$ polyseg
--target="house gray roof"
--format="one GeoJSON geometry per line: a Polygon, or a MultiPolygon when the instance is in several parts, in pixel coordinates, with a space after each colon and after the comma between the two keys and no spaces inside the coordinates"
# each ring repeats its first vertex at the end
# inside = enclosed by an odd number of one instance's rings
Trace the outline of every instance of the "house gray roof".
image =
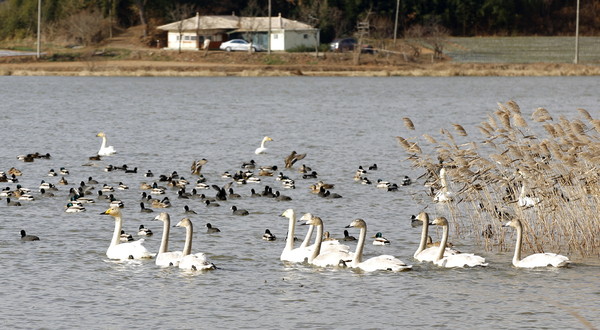
{"type": "MultiPolygon", "coordinates": [[[[167,31],[195,31],[196,29],[206,31],[224,31],[235,30],[240,32],[247,31],[268,31],[269,17],[240,17],[233,15],[229,15],[219,16],[215,15],[209,16],[201,16],[198,15],[184,20],[163,25],[156,28],[167,31]]],[[[297,21],[284,18],[280,16],[271,17],[271,30],[281,29],[290,30],[313,30],[314,28],[307,24],[297,21]]]]}

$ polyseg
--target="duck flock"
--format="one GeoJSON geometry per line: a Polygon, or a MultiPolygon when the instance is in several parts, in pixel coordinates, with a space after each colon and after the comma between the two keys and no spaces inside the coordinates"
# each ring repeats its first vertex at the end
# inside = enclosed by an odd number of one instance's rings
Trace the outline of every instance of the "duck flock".
{"type": "MultiPolygon", "coordinates": [[[[365,259],[362,254],[368,245],[391,245],[380,231],[373,235],[367,246],[367,222],[359,218],[349,222],[342,238],[335,240],[325,228],[326,224],[318,215],[309,213],[297,215],[295,210],[284,205],[293,198],[282,193],[286,189],[295,189],[297,179],[313,181],[307,192],[322,198],[343,201],[343,196],[335,192],[335,184],[323,181],[316,170],[301,162],[308,155],[293,151],[278,165],[259,165],[253,160],[242,163],[237,171],[223,171],[219,179],[224,185],[214,184],[216,178],[206,178],[202,170],[210,161],[206,159],[193,160],[187,179],[176,171],[166,174],[154,174],[150,169],[137,171],[139,167],[107,165],[103,168],[118,184],[102,183],[93,178],[69,183],[71,174],[68,168],[49,169],[45,178],[41,179],[39,187],[29,188],[21,186],[18,179],[27,174],[16,168],[0,173],[0,181],[14,185],[1,190],[0,196],[9,207],[18,207],[25,203],[35,203],[36,198],[53,198],[61,201],[65,213],[86,212],[93,205],[105,205],[102,215],[114,218],[114,230],[106,252],[107,258],[124,261],[148,258],[161,267],[176,267],[193,272],[217,270],[222,266],[209,260],[210,251],[199,252],[192,246],[194,230],[200,226],[192,221],[197,213],[189,205],[202,205],[207,208],[228,206],[231,217],[246,217],[252,212],[232,204],[237,200],[257,198],[268,198],[282,202],[281,212],[275,215],[288,218],[287,237],[276,237],[268,227],[262,236],[265,241],[283,242],[280,260],[289,263],[307,263],[316,267],[349,268],[365,272],[380,271],[397,272],[411,270],[413,266],[392,255],[385,254],[365,259]],[[149,251],[144,245],[145,237],[160,234],[141,223],[135,235],[124,231],[124,221],[135,213],[153,213],[153,219],[162,224],[161,241],[158,251],[149,251]],[[169,239],[172,226],[185,228],[185,242],[182,249],[169,246],[169,239]],[[135,192],[139,195],[139,206],[126,205],[118,198],[119,194],[135,192]],[[235,187],[263,182],[271,184],[257,185],[245,196],[235,192],[235,187]],[[130,187],[126,184],[129,175],[143,176],[145,181],[138,187],[130,187]],[[170,212],[174,208],[182,208],[185,215],[181,220],[171,222],[170,212]],[[303,241],[298,243],[299,222],[307,225],[303,241]],[[357,241],[353,251],[345,242],[357,241]],[[64,192],[70,184],[68,196],[64,192]],[[358,235],[358,239],[350,234],[358,235]]],[[[425,211],[411,218],[413,227],[421,226],[421,240],[412,258],[417,262],[429,262],[440,267],[484,267],[488,265],[485,258],[474,254],[461,252],[449,242],[449,222],[444,216],[431,219],[425,211]],[[440,226],[443,231],[441,242],[433,243],[428,232],[430,226],[440,226]]],[[[515,228],[517,236],[513,262],[514,267],[565,267],[571,263],[567,257],[552,253],[538,253],[521,258],[524,226],[518,218],[509,218],[504,226],[515,228]]],[[[407,175],[398,183],[381,180],[371,181],[367,176],[379,169],[376,163],[368,166],[358,166],[354,176],[355,182],[391,192],[398,191],[399,187],[415,184],[407,175]]],[[[440,166],[438,170],[432,172],[426,182],[436,181],[430,185],[432,202],[447,203],[454,201],[455,195],[447,182],[445,166],[440,166]]],[[[117,153],[117,149],[107,143],[106,133],[97,134],[103,141],[97,154],[90,157],[88,165],[93,166],[117,153]]],[[[32,153],[17,158],[25,163],[52,158],[49,154],[32,153]]],[[[275,140],[265,135],[255,152],[257,156],[268,152],[267,143],[275,140]]],[[[45,239],[27,233],[24,227],[21,231],[21,241],[39,241],[45,239]]],[[[221,232],[214,223],[207,222],[201,225],[209,235],[221,232]]]]}

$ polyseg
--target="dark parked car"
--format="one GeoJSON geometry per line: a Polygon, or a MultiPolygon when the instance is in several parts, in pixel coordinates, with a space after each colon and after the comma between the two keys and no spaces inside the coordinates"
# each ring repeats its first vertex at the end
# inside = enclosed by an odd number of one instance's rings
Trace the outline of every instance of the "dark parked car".
{"type": "MultiPolygon", "coordinates": [[[[335,52],[342,52],[353,51],[357,45],[356,39],[352,38],[344,38],[340,39],[336,39],[330,43],[330,51],[335,52]]],[[[373,47],[369,45],[361,45],[361,52],[370,54],[374,53],[373,47]]]]}

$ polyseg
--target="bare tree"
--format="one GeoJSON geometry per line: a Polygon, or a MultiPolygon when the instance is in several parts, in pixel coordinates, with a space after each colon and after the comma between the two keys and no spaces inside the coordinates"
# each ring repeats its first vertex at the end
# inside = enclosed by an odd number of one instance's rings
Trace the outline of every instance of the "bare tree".
{"type": "Polygon", "coordinates": [[[92,9],[87,9],[78,12],[75,14],[67,18],[64,23],[64,28],[65,32],[68,36],[68,38],[87,46],[100,42],[106,37],[105,33],[107,24],[109,24],[108,20],[104,18],[100,12],[92,9]]]}
{"type": "Polygon", "coordinates": [[[245,23],[243,27],[245,30],[245,38],[250,44],[248,51],[249,53],[253,53],[253,41],[259,27],[260,21],[256,18],[264,13],[264,9],[259,6],[257,0],[249,0],[247,7],[243,9],[241,13],[244,18],[245,16],[245,23]]]}
{"type": "Polygon", "coordinates": [[[176,3],[168,12],[168,17],[173,21],[177,23],[178,41],[178,52],[181,53],[182,47],[183,35],[185,28],[184,20],[191,17],[194,12],[195,7],[190,4],[186,4],[176,3]]]}
{"type": "Polygon", "coordinates": [[[135,0],[135,5],[137,9],[139,18],[140,18],[140,23],[143,27],[143,35],[144,39],[147,36],[148,32],[148,27],[146,18],[145,13],[145,8],[148,1],[149,0],[135,0]]]}

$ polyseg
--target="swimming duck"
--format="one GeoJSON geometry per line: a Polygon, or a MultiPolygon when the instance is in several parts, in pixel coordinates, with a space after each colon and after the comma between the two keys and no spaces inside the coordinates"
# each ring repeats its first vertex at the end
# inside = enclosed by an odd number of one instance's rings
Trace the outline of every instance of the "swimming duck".
{"type": "Polygon", "coordinates": [[[50,169],[47,175],[51,177],[59,175],[53,170],[55,169],[50,169]]]}
{"type": "Polygon", "coordinates": [[[151,170],[149,170],[143,175],[146,177],[153,177],[154,175],[151,170]]]}
{"type": "Polygon", "coordinates": [[[316,171],[312,171],[311,173],[307,173],[302,175],[303,180],[304,179],[308,179],[317,178],[318,175],[316,171]]]}
{"type": "Polygon", "coordinates": [[[188,205],[184,205],[184,213],[189,214],[197,214],[194,210],[190,209],[188,205]]]}
{"type": "Polygon", "coordinates": [[[391,183],[387,181],[385,181],[381,179],[377,179],[377,183],[376,187],[379,188],[387,188],[389,187],[391,183]]]}
{"type": "Polygon", "coordinates": [[[63,177],[61,177],[61,178],[58,182],[58,184],[63,185],[68,185],[68,181],[63,177]]]}
{"type": "Polygon", "coordinates": [[[66,205],[65,210],[65,212],[68,213],[72,213],[85,212],[86,210],[84,206],[80,203],[74,202],[70,202],[66,205]]]}
{"type": "Polygon", "coordinates": [[[307,173],[312,171],[312,169],[304,164],[302,164],[298,170],[299,173],[307,173]]]}
{"type": "Polygon", "coordinates": [[[126,234],[124,230],[121,230],[120,237],[120,242],[127,242],[132,241],[134,240],[132,235],[127,233],[126,234]]]}
{"type": "Polygon", "coordinates": [[[276,240],[276,236],[275,235],[271,233],[269,229],[266,229],[265,232],[262,237],[263,240],[272,241],[276,240]]]}
{"type": "Polygon", "coordinates": [[[350,236],[348,230],[344,230],[344,236],[343,240],[346,241],[356,241],[356,238],[354,236],[350,236]]]}
{"type": "Polygon", "coordinates": [[[211,202],[211,201],[207,199],[206,201],[205,199],[205,205],[208,207],[218,207],[221,205],[216,202],[211,202]]]}
{"type": "Polygon", "coordinates": [[[217,228],[212,226],[211,223],[207,223],[206,225],[207,229],[207,233],[216,233],[221,231],[217,228]]]}
{"type": "Polygon", "coordinates": [[[234,204],[232,207],[231,205],[232,214],[235,215],[244,216],[249,215],[249,212],[247,210],[243,209],[238,209],[234,204]]]}
{"type": "Polygon", "coordinates": [[[374,165],[369,166],[368,170],[377,170],[378,168],[377,164],[372,164],[374,165]]]}
{"type": "Polygon", "coordinates": [[[149,213],[153,212],[153,210],[145,207],[145,206],[144,202],[140,202],[140,212],[145,213],[149,213]]]}
{"type": "Polygon", "coordinates": [[[204,158],[197,161],[194,161],[191,167],[191,173],[197,175],[201,175],[201,170],[203,165],[205,165],[208,161],[204,158]]]}
{"type": "Polygon", "coordinates": [[[242,163],[241,168],[246,169],[254,169],[256,166],[256,164],[254,160],[249,160],[251,161],[242,163]]]}
{"type": "Polygon", "coordinates": [[[153,233],[149,228],[145,228],[143,224],[139,226],[138,233],[139,236],[152,236],[153,234],[153,233]]]}
{"type": "Polygon", "coordinates": [[[38,241],[41,239],[37,236],[33,235],[27,235],[24,229],[20,231],[21,237],[21,241],[38,241]]]}
{"type": "Polygon", "coordinates": [[[69,169],[68,171],[65,167],[61,167],[60,170],[61,175],[68,175],[70,174],[69,169]]]}
{"type": "Polygon", "coordinates": [[[11,199],[7,197],[6,199],[7,205],[8,206],[21,206],[21,203],[17,201],[11,201],[11,199]]]}
{"type": "Polygon", "coordinates": [[[292,151],[292,153],[284,159],[285,167],[286,168],[291,168],[297,161],[305,158],[306,157],[306,153],[302,154],[298,154],[296,151],[292,151]]]}
{"type": "Polygon", "coordinates": [[[373,245],[389,245],[390,243],[390,241],[383,237],[381,232],[377,232],[379,233],[372,237],[376,239],[373,241],[373,245]]]}
{"type": "Polygon", "coordinates": [[[408,176],[404,176],[403,180],[402,178],[402,183],[401,183],[403,186],[407,186],[411,184],[412,182],[412,181],[408,176]]]}
{"type": "Polygon", "coordinates": [[[280,194],[280,192],[278,191],[275,192],[275,196],[274,198],[279,201],[291,201],[292,199],[291,197],[284,195],[280,194]]]}

